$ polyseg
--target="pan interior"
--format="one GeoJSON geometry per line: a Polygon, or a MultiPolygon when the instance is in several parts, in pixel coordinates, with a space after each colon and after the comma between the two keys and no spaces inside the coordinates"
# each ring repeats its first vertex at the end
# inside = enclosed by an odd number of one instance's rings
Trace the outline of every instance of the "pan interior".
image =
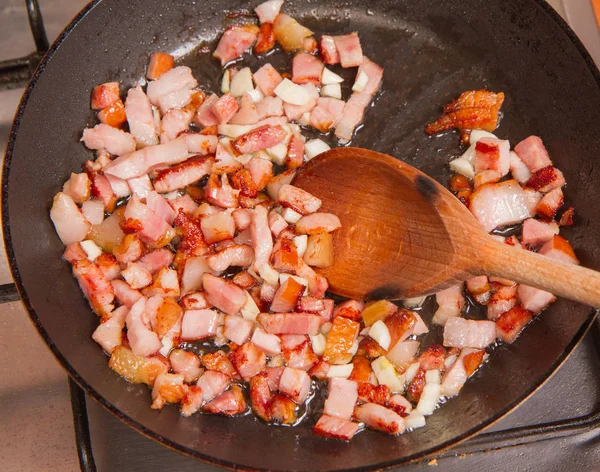
{"type": "MultiPolygon", "coordinates": [[[[172,52],[192,67],[199,82],[216,88],[219,66],[207,55],[198,55],[197,48],[206,41],[209,45],[228,22],[222,10],[237,11],[248,8],[246,2],[226,0],[220,2],[103,0],[97,3],[54,50],[20,114],[9,146],[3,193],[5,235],[13,269],[33,318],[54,352],[94,397],[151,437],[196,457],[233,467],[285,470],[325,470],[381,468],[420,457],[466,437],[505,413],[534,390],[568,354],[592,320],[590,309],[560,299],[512,345],[498,348],[488,365],[468,383],[460,394],[427,420],[427,427],[396,438],[366,430],[348,444],[313,437],[310,422],[297,428],[267,427],[250,416],[234,419],[197,415],[187,420],[174,407],[159,412],[149,409],[150,397],[147,387],[129,384],[108,369],[106,357],[90,337],[98,321],[83,298],[66,262],[60,259],[63,249],[47,215],[53,197],[71,173],[92,156],[77,142],[84,127],[95,124],[89,105],[90,88],[108,80],[121,80],[123,91],[143,75],[150,52],[172,52]]],[[[444,183],[448,176],[447,162],[460,153],[454,133],[431,139],[423,133],[424,125],[439,116],[440,107],[466,90],[484,88],[507,93],[498,135],[515,143],[533,133],[543,138],[553,159],[570,184],[566,191],[567,204],[577,207],[577,226],[564,231],[584,265],[597,268],[600,227],[599,208],[590,202],[600,201],[599,172],[594,157],[600,154],[600,130],[595,122],[600,105],[599,83],[575,44],[540,2],[409,0],[371,2],[287,1],[283,9],[317,33],[339,34],[358,30],[364,53],[385,68],[383,89],[353,144],[396,156],[444,183]]],[[[322,407],[323,397],[313,403],[315,411],[322,407]]]]}

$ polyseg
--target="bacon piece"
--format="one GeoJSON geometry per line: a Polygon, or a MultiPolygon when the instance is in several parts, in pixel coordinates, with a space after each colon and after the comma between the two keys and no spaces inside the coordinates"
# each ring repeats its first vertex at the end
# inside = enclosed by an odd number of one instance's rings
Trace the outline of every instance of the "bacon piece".
{"type": "Polygon", "coordinates": [[[357,338],[360,328],[360,323],[356,322],[344,317],[338,316],[333,319],[333,323],[328,335],[323,357],[326,362],[333,363],[342,359],[352,347],[357,338]]]}
{"type": "Polygon", "coordinates": [[[191,352],[188,352],[182,349],[174,349],[169,355],[169,359],[171,363],[171,368],[175,374],[182,374],[185,382],[190,383],[196,381],[202,372],[200,365],[200,360],[197,355],[191,352]]]}
{"type": "Polygon", "coordinates": [[[216,335],[217,329],[222,322],[217,311],[208,309],[201,309],[199,310],[187,310],[184,314],[182,324],[181,336],[182,340],[192,341],[204,339],[216,335]]]}
{"type": "Polygon", "coordinates": [[[302,277],[307,279],[309,283],[308,288],[310,295],[316,298],[322,298],[327,290],[328,288],[328,282],[326,278],[318,274],[311,268],[301,259],[299,259],[299,263],[296,272],[298,276],[302,277]]]}
{"type": "Polygon", "coordinates": [[[127,154],[135,151],[136,143],[134,137],[130,134],[101,122],[93,128],[86,128],[83,132],[81,140],[85,145],[89,149],[95,150],[106,149],[110,154],[119,156],[127,154]]]}
{"type": "Polygon", "coordinates": [[[445,366],[444,361],[445,361],[446,349],[442,346],[438,344],[433,344],[428,346],[424,350],[420,355],[418,359],[419,365],[420,363],[420,368],[426,371],[434,369],[439,370],[444,370],[445,366]]]}
{"type": "Polygon", "coordinates": [[[146,205],[159,217],[165,221],[171,226],[176,216],[175,212],[166,199],[154,191],[149,191],[146,196],[146,205]]]}
{"type": "Polygon", "coordinates": [[[230,389],[218,396],[203,407],[203,411],[214,414],[221,414],[227,416],[233,416],[244,413],[246,411],[247,407],[246,401],[243,393],[240,387],[234,384],[230,389]]]}
{"type": "Polygon", "coordinates": [[[406,417],[412,410],[412,404],[406,398],[399,394],[395,394],[390,398],[388,403],[390,408],[402,417],[406,417]]]}
{"type": "Polygon", "coordinates": [[[303,403],[308,396],[311,386],[311,380],[308,374],[303,370],[286,367],[281,376],[279,386],[279,391],[288,396],[296,403],[303,403]]]}
{"type": "Polygon", "coordinates": [[[559,226],[572,226],[573,224],[573,219],[575,212],[573,207],[571,207],[564,211],[560,218],[559,222],[559,226]]]}
{"type": "Polygon", "coordinates": [[[355,300],[347,300],[337,305],[334,309],[333,313],[333,317],[341,316],[355,321],[361,321],[361,314],[365,307],[364,302],[355,300]]]}
{"type": "Polygon", "coordinates": [[[302,136],[293,135],[289,142],[285,162],[288,169],[295,169],[301,166],[304,162],[304,158],[305,138],[302,136]]]}
{"type": "Polygon", "coordinates": [[[63,244],[68,245],[75,242],[79,242],[85,239],[92,226],[81,213],[72,198],[64,193],[60,192],[54,198],[52,207],[50,211],[50,217],[63,244]]]}
{"type": "Polygon", "coordinates": [[[295,423],[297,419],[296,410],[296,404],[291,399],[286,396],[278,394],[275,394],[271,404],[271,412],[273,421],[284,424],[291,424],[295,423]]]}
{"type": "Polygon", "coordinates": [[[359,427],[358,423],[353,422],[330,416],[322,415],[317,422],[313,429],[313,433],[318,436],[347,441],[351,440],[354,435],[358,432],[359,427]]]}
{"type": "Polygon", "coordinates": [[[239,107],[237,102],[231,93],[227,93],[218,99],[212,106],[212,110],[217,119],[220,124],[224,124],[228,122],[232,118],[233,118],[238,111],[239,107]]]}
{"type": "MultiPolygon", "coordinates": [[[[371,366],[371,362],[366,356],[356,354],[352,361],[353,365],[353,369],[349,379],[358,382],[369,382],[373,373],[371,366]]],[[[372,339],[367,337],[363,339],[367,339],[372,339]]]]}
{"type": "Polygon", "coordinates": [[[354,92],[346,104],[342,113],[342,117],[336,126],[335,135],[339,138],[341,142],[349,142],[352,138],[355,129],[363,119],[364,112],[371,101],[372,97],[370,94],[359,92],[354,92]]]}
{"type": "Polygon", "coordinates": [[[346,103],[336,98],[326,97],[320,97],[317,101],[317,106],[312,111],[310,117],[309,124],[322,132],[326,132],[331,128],[337,126],[343,115],[343,111],[346,103]]]}
{"type": "Polygon", "coordinates": [[[308,371],[320,360],[314,352],[310,341],[307,336],[301,335],[284,334],[280,336],[284,360],[287,366],[293,368],[308,371]]]}
{"type": "Polygon", "coordinates": [[[465,300],[463,295],[464,285],[460,284],[441,291],[436,294],[436,301],[438,304],[438,308],[434,314],[432,321],[433,324],[446,325],[447,320],[460,315],[465,306],[465,300]]]}
{"type": "Polygon", "coordinates": [[[110,106],[120,99],[119,82],[110,82],[99,85],[93,88],[91,99],[91,108],[95,110],[100,110],[110,106]]]}
{"type": "Polygon", "coordinates": [[[82,206],[81,211],[86,220],[93,225],[99,225],[103,222],[104,218],[105,211],[105,207],[103,202],[97,199],[93,198],[84,202],[82,206]]]}
{"type": "MultiPolygon", "coordinates": [[[[197,386],[201,389],[204,402],[208,402],[222,393],[227,389],[230,384],[231,380],[230,376],[222,372],[211,370],[206,370],[202,376],[197,380],[197,386]]],[[[232,364],[230,369],[233,369],[232,364]]]]}
{"type": "MultiPolygon", "coordinates": [[[[305,234],[312,235],[325,232],[329,233],[341,228],[341,223],[339,219],[336,215],[329,213],[315,213],[302,217],[296,224],[296,232],[300,234],[305,234]]],[[[304,211],[311,208],[307,204],[304,204],[304,211]]],[[[295,198],[293,195],[291,198],[295,198]]]]}
{"type": "Polygon", "coordinates": [[[291,277],[290,277],[282,284],[281,284],[274,296],[271,306],[271,311],[283,313],[293,311],[305,288],[304,286],[291,277]]]}
{"type": "Polygon", "coordinates": [[[297,248],[293,240],[282,237],[278,239],[273,249],[271,257],[271,263],[274,269],[280,272],[292,272],[296,271],[300,263],[300,259],[297,252],[297,248]]]}
{"type": "Polygon", "coordinates": [[[249,125],[254,124],[258,122],[260,118],[256,108],[256,106],[248,94],[245,94],[241,99],[240,103],[240,107],[236,114],[228,121],[230,124],[245,125],[249,125]]]}
{"type": "Polygon", "coordinates": [[[117,198],[107,177],[101,174],[94,172],[88,172],[88,175],[91,180],[91,194],[103,202],[104,206],[108,212],[114,211],[117,198]]]}
{"type": "Polygon", "coordinates": [[[140,239],[146,243],[156,243],[164,237],[171,228],[169,224],[148,207],[141,202],[138,197],[134,195],[129,201],[126,207],[124,215],[125,217],[125,223],[129,228],[128,222],[134,225],[135,231],[140,239]]]}
{"type": "Polygon", "coordinates": [[[340,63],[340,59],[339,54],[336,47],[334,37],[325,35],[320,37],[319,45],[319,49],[320,55],[323,61],[327,64],[332,65],[340,63]]]}
{"type": "Polygon", "coordinates": [[[252,179],[256,186],[259,191],[263,190],[272,178],[273,176],[273,166],[271,162],[265,159],[254,157],[246,164],[246,168],[251,172],[252,179]]]}
{"type": "Polygon", "coordinates": [[[264,371],[258,374],[251,379],[249,385],[249,394],[251,401],[252,410],[257,416],[265,421],[271,421],[272,417],[271,406],[273,395],[269,387],[268,373],[264,371]]]}
{"type": "Polygon", "coordinates": [[[309,369],[308,373],[311,378],[315,378],[321,380],[328,380],[328,373],[331,366],[326,362],[320,359],[309,369]]]}
{"type": "Polygon", "coordinates": [[[230,354],[231,361],[243,379],[248,382],[253,377],[266,369],[266,356],[264,352],[250,342],[248,342],[237,349],[230,354]]]}
{"type": "Polygon", "coordinates": [[[444,112],[447,113],[457,110],[467,108],[481,108],[479,107],[488,108],[498,106],[498,103],[501,99],[500,94],[498,94],[484,90],[478,90],[476,91],[468,91],[461,94],[459,98],[449,104],[444,106],[444,112]]]}
{"type": "Polygon", "coordinates": [[[263,125],[237,138],[232,142],[232,146],[241,154],[247,154],[275,146],[285,140],[287,133],[280,125],[275,126],[263,125]]]}
{"type": "Polygon", "coordinates": [[[376,386],[368,382],[360,382],[358,386],[358,398],[361,403],[375,403],[386,406],[390,397],[390,390],[388,386],[383,384],[376,386]]]}
{"type": "Polygon", "coordinates": [[[470,320],[457,317],[448,320],[444,329],[444,346],[463,348],[468,347],[473,348],[482,349],[493,343],[496,337],[496,331],[495,324],[491,321],[480,321],[470,320]]]}
{"type": "Polygon", "coordinates": [[[129,310],[126,306],[121,306],[110,313],[109,318],[102,321],[100,325],[95,330],[92,337],[103,349],[109,356],[116,348],[122,344],[122,331],[125,325],[125,320],[129,310]]]}
{"type": "Polygon", "coordinates": [[[228,280],[222,279],[206,272],[202,279],[204,288],[206,292],[207,301],[213,306],[228,314],[233,315],[238,313],[241,308],[246,302],[246,295],[244,291],[232,282],[228,280]]]}
{"type": "Polygon", "coordinates": [[[550,240],[559,233],[559,227],[555,222],[547,223],[531,218],[524,221],[522,228],[522,243],[534,248],[538,247],[550,240]]]}
{"type": "Polygon", "coordinates": [[[220,61],[222,67],[229,62],[242,56],[244,52],[253,46],[257,39],[259,28],[255,25],[249,24],[242,26],[231,26],[225,31],[218,44],[212,56],[220,61]]]}
{"type": "Polygon", "coordinates": [[[414,313],[410,311],[402,309],[392,314],[385,319],[384,322],[389,331],[391,340],[390,342],[389,349],[391,350],[397,343],[402,341],[412,334],[417,321],[414,313]]]}
{"type": "Polygon", "coordinates": [[[544,145],[540,137],[532,135],[522,141],[515,146],[514,151],[518,156],[527,166],[532,173],[534,173],[541,169],[552,165],[552,162],[544,145]]]}
{"type": "Polygon", "coordinates": [[[169,249],[165,248],[161,248],[150,252],[145,255],[139,259],[138,263],[145,267],[152,275],[164,268],[170,266],[174,259],[174,255],[169,249]]]}
{"type": "Polygon", "coordinates": [[[183,375],[179,374],[161,373],[156,379],[152,392],[152,396],[153,402],[151,406],[152,409],[162,409],[165,403],[179,403],[184,397],[187,392],[187,388],[183,383],[184,379],[183,375]]]}
{"type": "Polygon", "coordinates": [[[180,305],[182,306],[184,310],[198,310],[208,308],[209,306],[203,293],[201,292],[194,292],[196,293],[191,293],[184,296],[179,300],[180,305]]]}
{"type": "MultiPolygon", "coordinates": [[[[514,284],[511,286],[501,286],[494,288],[487,307],[487,318],[492,321],[494,321],[503,313],[513,308],[517,303],[517,294],[518,286],[514,284]]],[[[493,285],[498,286],[495,283],[493,285]]]]}
{"type": "Polygon", "coordinates": [[[552,166],[547,166],[535,172],[527,182],[527,186],[542,193],[547,193],[557,188],[564,186],[566,182],[561,171],[552,166]]]}
{"type": "Polygon", "coordinates": [[[253,50],[255,54],[261,55],[266,53],[273,49],[275,45],[275,36],[272,23],[269,22],[261,24],[256,43],[253,50]]]}
{"type": "Polygon", "coordinates": [[[147,71],[147,78],[151,80],[158,79],[162,75],[170,70],[174,67],[174,57],[169,54],[158,52],[152,54],[149,63],[147,71]]]}
{"type": "Polygon", "coordinates": [[[157,295],[164,297],[169,296],[176,297],[180,297],[180,290],[179,283],[176,271],[165,267],[157,272],[154,276],[154,282],[143,290],[143,295],[150,297],[157,295]]]}
{"type": "Polygon", "coordinates": [[[363,60],[363,55],[358,34],[355,32],[347,35],[333,37],[336,49],[339,55],[341,67],[346,68],[360,66],[363,60]]]}
{"type": "Polygon", "coordinates": [[[178,66],[162,74],[160,78],[149,82],[147,88],[147,95],[152,105],[160,106],[160,99],[179,92],[184,92],[188,91],[188,97],[192,88],[197,87],[198,83],[194,77],[190,68],[186,66],[178,66]]]}
{"type": "Polygon", "coordinates": [[[273,244],[268,223],[268,214],[266,209],[262,206],[259,206],[254,209],[251,225],[252,243],[254,250],[254,254],[255,258],[253,267],[255,271],[258,271],[263,265],[268,264],[273,248],[273,244]]]}
{"type": "Polygon", "coordinates": [[[380,86],[383,76],[383,68],[374,62],[370,60],[367,56],[363,56],[363,60],[357,72],[357,78],[362,73],[367,74],[368,80],[362,91],[362,93],[373,95],[377,92],[380,86]]]}
{"type": "Polygon", "coordinates": [[[215,352],[204,354],[201,359],[202,362],[206,369],[219,372],[226,375],[234,380],[241,380],[241,378],[230,359],[223,351],[220,350],[215,352]]]}
{"type": "Polygon", "coordinates": [[[491,295],[491,288],[487,276],[477,276],[479,277],[474,277],[466,281],[466,287],[470,294],[476,302],[482,305],[487,305],[488,302],[491,295]]]}
{"type": "MultiPolygon", "coordinates": [[[[282,206],[293,209],[295,211],[303,215],[307,215],[316,212],[320,207],[322,203],[320,199],[301,189],[285,183],[280,189],[278,197],[278,201],[282,206]]],[[[327,221],[333,221],[333,218],[328,217],[327,221]]]]}
{"type": "Polygon", "coordinates": [[[314,56],[306,53],[307,52],[299,52],[294,56],[292,68],[292,82],[299,84],[312,83],[319,86],[321,82],[321,77],[324,66],[323,62],[314,56]]]}
{"type": "Polygon", "coordinates": [[[112,285],[97,265],[87,259],[78,260],[73,262],[73,273],[90,304],[94,311],[100,316],[108,315],[113,309],[114,293],[112,285]]]}
{"type": "Polygon", "coordinates": [[[256,104],[256,110],[259,120],[263,120],[269,117],[278,117],[284,115],[283,105],[283,101],[278,97],[266,96],[256,104]]]}
{"type": "Polygon", "coordinates": [[[358,356],[364,356],[370,359],[374,359],[381,356],[385,355],[386,351],[373,339],[367,336],[360,341],[359,346],[357,353],[358,356]]]}
{"type": "Polygon", "coordinates": [[[556,188],[544,195],[544,196],[539,203],[536,208],[536,213],[550,220],[554,218],[559,209],[562,205],[564,201],[564,196],[561,188],[556,188]]]}
{"type": "Polygon", "coordinates": [[[318,334],[320,327],[325,320],[318,315],[307,313],[286,313],[270,314],[262,313],[258,315],[258,320],[268,334],[301,334],[314,335],[318,334]]]}
{"type": "Polygon", "coordinates": [[[88,258],[87,253],[84,251],[79,242],[75,242],[68,245],[67,246],[63,254],[63,258],[72,264],[77,261],[83,260],[88,258]]]}
{"type": "Polygon", "coordinates": [[[423,390],[425,386],[425,378],[426,372],[424,368],[419,368],[418,372],[414,376],[407,388],[407,396],[412,402],[419,403],[423,390]]]}
{"type": "Polygon", "coordinates": [[[198,204],[187,194],[186,194],[181,197],[175,198],[168,201],[169,205],[172,207],[176,214],[178,214],[180,210],[188,216],[193,215],[198,208],[198,204]]]}
{"type": "Polygon", "coordinates": [[[252,248],[246,245],[237,245],[237,244],[226,248],[216,253],[216,254],[207,256],[206,260],[211,270],[215,272],[220,272],[224,271],[231,266],[244,267],[248,267],[253,262],[254,256],[254,252],[252,248]]]}
{"type": "Polygon", "coordinates": [[[475,148],[476,153],[474,161],[474,166],[476,174],[488,170],[496,171],[501,178],[508,173],[510,165],[510,145],[508,141],[491,138],[482,138],[476,143],[475,148]]]}
{"type": "Polygon", "coordinates": [[[138,291],[131,288],[125,281],[119,280],[112,280],[111,283],[115,296],[120,303],[130,308],[141,298],[142,298],[142,294],[138,291]]]}
{"type": "Polygon", "coordinates": [[[220,124],[219,123],[219,120],[213,112],[213,105],[217,102],[219,98],[216,94],[212,94],[206,99],[198,109],[197,113],[194,119],[194,123],[199,126],[203,126],[208,127],[220,124]]]}
{"type": "Polygon", "coordinates": [[[529,180],[531,176],[531,172],[528,167],[518,156],[513,150],[509,154],[510,171],[514,179],[518,182],[523,185],[529,180]]]}
{"type": "Polygon", "coordinates": [[[512,343],[527,324],[531,321],[533,314],[529,311],[520,306],[515,306],[515,307],[499,316],[496,320],[496,327],[497,337],[508,343],[512,343]]]}
{"type": "Polygon", "coordinates": [[[86,173],[71,173],[71,176],[63,186],[62,192],[72,198],[73,201],[79,204],[83,203],[90,198],[91,184],[89,177],[86,173]]]}
{"type": "Polygon", "coordinates": [[[280,214],[274,211],[270,211],[268,216],[269,226],[272,233],[274,237],[278,237],[281,232],[287,228],[288,228],[288,224],[283,218],[280,214]]]}
{"type": "Polygon", "coordinates": [[[208,202],[223,208],[236,208],[238,205],[238,201],[239,191],[230,186],[228,179],[226,174],[221,174],[220,179],[217,174],[212,174],[209,179],[205,189],[206,198],[208,202]]]}
{"type": "Polygon", "coordinates": [[[152,275],[142,266],[138,264],[134,263],[130,263],[127,268],[120,273],[127,283],[134,289],[139,289],[148,286],[152,281],[152,275]]]}
{"type": "Polygon", "coordinates": [[[268,23],[273,23],[278,15],[282,6],[284,2],[283,0],[269,0],[257,6],[254,10],[258,17],[261,25],[268,23]]]}
{"type": "Polygon", "coordinates": [[[248,341],[253,327],[253,322],[245,319],[241,316],[234,315],[236,316],[226,315],[225,320],[223,335],[235,343],[241,345],[248,341]]]}
{"type": "Polygon", "coordinates": [[[366,403],[366,404],[356,407],[354,411],[354,415],[358,420],[363,422],[370,428],[391,434],[400,434],[404,432],[405,427],[403,418],[392,410],[386,408],[380,405],[372,403],[366,403]]]}
{"type": "Polygon", "coordinates": [[[157,334],[150,329],[146,324],[144,320],[144,312],[147,300],[141,297],[131,308],[126,318],[127,334],[129,343],[134,354],[144,356],[148,356],[157,352],[162,346],[157,334]]]}
{"type": "Polygon", "coordinates": [[[467,373],[464,362],[466,356],[472,353],[478,352],[478,350],[468,348],[462,349],[456,361],[448,368],[443,377],[441,385],[441,394],[448,397],[452,397],[457,395],[469,376],[467,373]]]}
{"type": "Polygon", "coordinates": [[[255,82],[258,89],[267,97],[274,96],[274,90],[283,79],[277,70],[269,63],[267,63],[257,70],[253,75],[254,82],[255,82]]]}
{"type": "Polygon", "coordinates": [[[280,339],[275,335],[269,334],[260,328],[256,328],[253,333],[251,340],[251,342],[259,348],[269,356],[273,356],[281,354],[281,350],[280,339]]]}
{"type": "Polygon", "coordinates": [[[215,154],[217,148],[218,140],[217,136],[211,135],[206,135],[199,133],[185,133],[185,138],[189,153],[196,154],[204,156],[208,155],[215,154]]]}
{"type": "Polygon", "coordinates": [[[162,119],[160,127],[161,131],[160,138],[161,143],[165,143],[177,138],[180,134],[188,129],[194,115],[193,111],[181,109],[182,108],[170,108],[165,114],[162,119]]]}
{"type": "Polygon", "coordinates": [[[514,180],[509,180],[498,183],[486,185],[476,190],[471,197],[470,204],[470,210],[475,216],[486,231],[490,231],[496,228],[511,224],[518,223],[527,218],[533,216],[533,213],[540,200],[541,195],[536,192],[525,190],[514,180]]]}
{"type": "Polygon", "coordinates": [[[125,105],[125,111],[130,131],[136,140],[138,144],[146,146],[158,144],[156,129],[151,105],[148,98],[140,86],[129,89],[125,105]]]}
{"type": "Polygon", "coordinates": [[[539,254],[545,255],[556,260],[573,264],[580,264],[569,242],[557,234],[545,243],[539,251],[539,254]]]}
{"type": "Polygon", "coordinates": [[[358,384],[354,381],[341,378],[332,378],[329,383],[328,394],[327,400],[325,401],[323,413],[326,415],[349,420],[351,419],[358,397],[358,384]]]}

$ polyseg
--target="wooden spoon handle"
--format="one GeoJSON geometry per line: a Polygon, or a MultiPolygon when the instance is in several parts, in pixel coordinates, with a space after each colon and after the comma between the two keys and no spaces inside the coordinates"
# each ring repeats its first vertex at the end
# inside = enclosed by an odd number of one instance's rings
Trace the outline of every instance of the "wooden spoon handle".
{"type": "Polygon", "coordinates": [[[596,308],[600,308],[600,272],[560,261],[522,249],[506,245],[489,239],[481,248],[481,257],[480,262],[485,274],[491,276],[501,277],[548,291],[556,295],[580,302],[596,308]]]}

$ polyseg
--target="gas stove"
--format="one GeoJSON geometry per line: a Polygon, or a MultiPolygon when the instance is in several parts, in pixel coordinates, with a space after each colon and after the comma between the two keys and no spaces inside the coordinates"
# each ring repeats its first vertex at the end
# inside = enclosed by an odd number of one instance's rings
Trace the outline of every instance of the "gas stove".
{"type": "MultiPolygon", "coordinates": [[[[0,462],[3,470],[120,470],[135,471],[172,470],[217,471],[222,469],[195,461],[149,440],[112,416],[68,379],[29,321],[26,311],[20,304],[4,256],[0,260],[0,345],[10,358],[0,368],[0,414],[6,427],[0,430],[0,462]]],[[[573,470],[600,471],[600,324],[598,320],[555,375],[513,412],[474,438],[423,462],[403,467],[402,471],[432,470],[436,466],[445,471],[481,470],[510,471],[544,470],[548,472],[573,470]]],[[[0,10],[0,148],[4,148],[15,109],[26,82],[48,46],[47,37],[54,38],[68,22],[87,2],[80,0],[41,0],[47,34],[36,0],[17,0],[4,0],[0,10]]],[[[598,64],[600,59],[600,4],[597,0],[553,0],[548,1],[574,28],[598,64]]]]}

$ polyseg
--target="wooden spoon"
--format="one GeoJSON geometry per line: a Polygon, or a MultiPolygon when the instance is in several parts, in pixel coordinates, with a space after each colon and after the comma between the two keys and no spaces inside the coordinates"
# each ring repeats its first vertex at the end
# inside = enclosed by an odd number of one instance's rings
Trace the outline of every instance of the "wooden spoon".
{"type": "Polygon", "coordinates": [[[600,273],[498,242],[485,232],[470,211],[444,187],[418,170],[390,156],[360,148],[337,148],[319,155],[299,170],[293,184],[320,198],[323,203],[319,211],[335,213],[344,226],[333,234],[334,264],[321,272],[329,280],[331,292],[354,299],[404,299],[433,293],[478,275],[496,276],[543,289],[558,295],[600,308],[600,273]]]}

